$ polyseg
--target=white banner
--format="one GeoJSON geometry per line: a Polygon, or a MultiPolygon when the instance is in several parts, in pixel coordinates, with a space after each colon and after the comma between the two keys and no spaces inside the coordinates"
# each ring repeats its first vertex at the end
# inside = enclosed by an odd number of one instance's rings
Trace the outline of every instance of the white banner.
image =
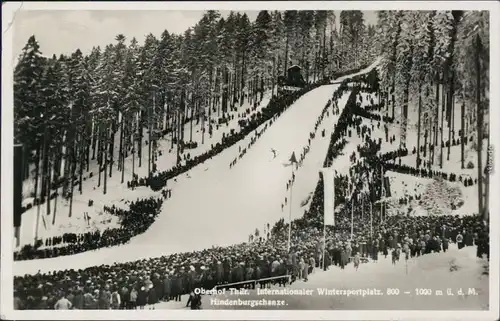
{"type": "Polygon", "coordinates": [[[324,191],[324,225],[335,225],[335,216],[334,212],[335,206],[335,196],[334,181],[335,173],[332,168],[323,168],[322,171],[323,175],[324,191]]]}

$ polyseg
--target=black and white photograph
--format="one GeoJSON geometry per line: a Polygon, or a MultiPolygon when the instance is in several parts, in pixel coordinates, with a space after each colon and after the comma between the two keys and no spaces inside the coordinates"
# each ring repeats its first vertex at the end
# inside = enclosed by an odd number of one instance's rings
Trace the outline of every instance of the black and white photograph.
{"type": "Polygon", "coordinates": [[[499,232],[495,138],[499,136],[498,111],[489,107],[499,105],[499,4],[495,2],[338,2],[11,2],[2,4],[2,119],[1,316],[10,319],[228,319],[331,319],[494,320],[499,318],[499,232]]]}

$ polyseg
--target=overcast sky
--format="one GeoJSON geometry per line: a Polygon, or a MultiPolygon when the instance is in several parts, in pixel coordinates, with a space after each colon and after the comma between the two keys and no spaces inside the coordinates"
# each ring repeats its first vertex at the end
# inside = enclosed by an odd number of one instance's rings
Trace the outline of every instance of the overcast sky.
{"type": "MultiPolygon", "coordinates": [[[[41,52],[46,56],[58,55],[62,53],[67,54],[73,52],[78,48],[85,53],[89,52],[91,48],[98,45],[102,47],[113,42],[116,34],[123,34],[129,39],[135,37],[142,44],[146,34],[153,33],[158,38],[165,29],[172,33],[181,33],[193,26],[201,19],[204,11],[182,11],[178,10],[162,11],[99,11],[95,10],[49,11],[35,11],[21,10],[16,14],[13,26],[13,55],[17,57],[31,35],[35,35],[40,45],[41,52]]],[[[364,11],[365,21],[370,24],[376,24],[376,11],[364,11]]],[[[252,22],[256,17],[259,11],[245,11],[252,22]]],[[[222,16],[227,16],[230,11],[221,11],[222,16]]]]}

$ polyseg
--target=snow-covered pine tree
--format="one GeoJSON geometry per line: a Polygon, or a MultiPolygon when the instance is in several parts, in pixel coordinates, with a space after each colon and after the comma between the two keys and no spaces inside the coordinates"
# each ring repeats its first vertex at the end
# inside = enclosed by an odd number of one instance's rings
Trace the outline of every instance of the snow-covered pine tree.
{"type": "Polygon", "coordinates": [[[107,174],[109,162],[109,149],[111,134],[110,126],[115,122],[116,113],[112,104],[117,97],[115,83],[113,80],[114,75],[113,72],[114,68],[113,63],[114,56],[113,47],[111,44],[106,46],[95,72],[95,81],[92,87],[92,117],[96,119],[99,130],[99,155],[98,160],[100,165],[98,186],[100,186],[101,178],[101,171],[103,171],[104,178],[103,189],[105,195],[107,191],[107,174]]]}
{"type": "Polygon", "coordinates": [[[24,157],[24,178],[29,178],[29,165],[35,163],[36,167],[35,178],[35,195],[38,183],[38,164],[40,160],[41,146],[41,141],[43,133],[43,125],[40,120],[43,112],[43,108],[40,103],[40,80],[44,71],[45,59],[40,51],[40,47],[35,36],[31,36],[26,44],[23,48],[14,71],[14,137],[16,142],[23,144],[24,157]],[[36,155],[33,159],[33,151],[36,155]]]}
{"type": "MultiPolygon", "coordinates": [[[[416,23],[414,35],[413,63],[410,72],[411,82],[410,91],[410,95],[418,99],[417,135],[417,157],[416,166],[419,167],[421,163],[421,155],[420,151],[421,147],[422,129],[422,114],[427,115],[427,111],[428,111],[426,103],[428,101],[429,91],[433,87],[429,85],[429,81],[433,78],[430,72],[430,63],[431,61],[429,55],[432,44],[429,35],[429,28],[432,15],[432,11],[420,11],[416,13],[416,23]]],[[[424,124],[429,119],[424,117],[424,124]]],[[[424,147],[426,148],[427,141],[424,141],[424,147]]],[[[424,126],[424,132],[428,128],[424,126]]],[[[423,136],[427,137],[428,133],[423,136]]]]}
{"type": "Polygon", "coordinates": [[[434,149],[439,148],[440,154],[439,153],[440,159],[439,163],[442,168],[443,161],[443,150],[442,146],[444,126],[444,120],[445,94],[448,86],[448,66],[447,62],[450,54],[449,49],[451,41],[451,33],[453,26],[453,16],[451,15],[451,11],[437,11],[433,18],[433,24],[435,39],[435,41],[433,68],[436,73],[436,108],[434,145],[435,145],[434,149]]]}
{"type": "MultiPolygon", "coordinates": [[[[475,116],[476,126],[472,129],[475,131],[477,142],[476,148],[478,161],[477,167],[478,173],[478,212],[487,219],[489,211],[488,206],[485,206],[488,197],[488,193],[484,193],[484,170],[482,156],[483,132],[485,128],[485,114],[489,112],[489,93],[488,89],[489,83],[489,13],[486,11],[467,11],[462,17],[457,27],[458,55],[460,63],[457,67],[458,79],[467,79],[469,83],[462,84],[465,101],[471,111],[475,111],[475,116]]],[[[486,189],[488,189],[489,181],[486,177],[486,189]]]]}
{"type": "Polygon", "coordinates": [[[124,104],[123,99],[126,93],[126,89],[123,85],[125,61],[127,53],[126,38],[123,34],[118,34],[115,38],[116,43],[114,47],[113,56],[113,71],[112,86],[115,90],[117,96],[113,99],[112,106],[115,112],[115,115],[111,130],[110,157],[109,177],[112,177],[113,166],[114,164],[115,136],[119,130],[119,144],[117,168],[123,171],[123,146],[124,118],[125,111],[123,108],[124,104]]]}

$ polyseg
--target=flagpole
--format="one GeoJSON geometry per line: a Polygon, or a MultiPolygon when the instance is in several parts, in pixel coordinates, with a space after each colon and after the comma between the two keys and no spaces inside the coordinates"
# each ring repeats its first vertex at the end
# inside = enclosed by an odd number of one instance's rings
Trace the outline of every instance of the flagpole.
{"type": "Polygon", "coordinates": [[[364,194],[362,197],[362,206],[361,210],[362,208],[362,214],[361,212],[362,215],[362,219],[361,217],[362,221],[364,217],[364,194]]]}
{"type": "Polygon", "coordinates": [[[351,203],[351,241],[353,238],[353,223],[354,219],[353,212],[354,198],[351,203]]]}
{"type": "Polygon", "coordinates": [[[326,224],[324,224],[323,233],[323,241],[322,258],[322,267],[324,271],[325,269],[325,261],[326,243],[326,224]]]}
{"type": "Polygon", "coordinates": [[[372,202],[370,202],[370,233],[373,238],[373,211],[372,202]]]}
{"type": "Polygon", "coordinates": [[[294,182],[293,181],[294,170],[293,169],[294,164],[293,161],[291,166],[292,168],[292,179],[290,189],[289,211],[289,218],[288,237],[288,243],[287,250],[288,248],[288,253],[290,252],[291,244],[291,234],[292,216],[292,198],[293,192],[292,194],[294,182]]]}
{"type": "Polygon", "coordinates": [[[381,205],[380,220],[382,224],[383,222],[383,211],[385,208],[385,199],[382,198],[385,198],[384,186],[384,182],[383,167],[382,162],[380,163],[381,173],[381,201],[382,201],[381,205]]]}

